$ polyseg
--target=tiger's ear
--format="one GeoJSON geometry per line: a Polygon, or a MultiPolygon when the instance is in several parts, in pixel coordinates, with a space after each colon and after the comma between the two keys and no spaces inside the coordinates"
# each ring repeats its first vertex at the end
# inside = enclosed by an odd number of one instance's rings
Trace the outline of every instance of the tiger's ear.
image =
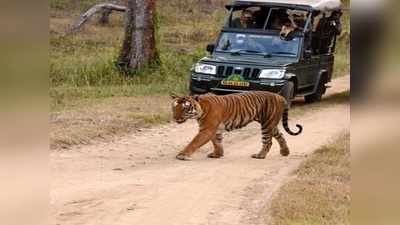
{"type": "Polygon", "coordinates": [[[170,94],[171,99],[173,99],[180,98],[178,96],[174,94],[170,94]]]}

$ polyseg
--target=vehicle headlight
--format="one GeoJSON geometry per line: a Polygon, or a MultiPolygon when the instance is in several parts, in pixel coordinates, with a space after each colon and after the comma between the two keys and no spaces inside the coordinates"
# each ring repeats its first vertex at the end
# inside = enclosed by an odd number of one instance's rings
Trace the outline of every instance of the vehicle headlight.
{"type": "Polygon", "coordinates": [[[195,66],[195,72],[198,73],[208,74],[215,75],[216,73],[216,66],[212,65],[197,63],[195,66]]]}
{"type": "Polygon", "coordinates": [[[283,78],[285,74],[285,70],[279,69],[265,69],[263,70],[262,70],[259,76],[259,78],[264,78],[277,79],[281,79],[283,78]]]}

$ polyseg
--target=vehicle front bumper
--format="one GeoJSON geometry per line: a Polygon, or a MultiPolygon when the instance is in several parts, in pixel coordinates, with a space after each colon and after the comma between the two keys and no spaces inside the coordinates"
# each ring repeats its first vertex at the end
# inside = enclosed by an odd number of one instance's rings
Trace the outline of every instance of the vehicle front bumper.
{"type": "Polygon", "coordinates": [[[218,92],[234,93],[252,91],[267,91],[277,93],[279,93],[287,82],[287,80],[282,79],[276,80],[278,79],[260,79],[244,80],[250,84],[248,87],[232,86],[222,85],[220,82],[226,78],[207,75],[192,73],[190,77],[190,88],[193,93],[197,93],[218,92]]]}

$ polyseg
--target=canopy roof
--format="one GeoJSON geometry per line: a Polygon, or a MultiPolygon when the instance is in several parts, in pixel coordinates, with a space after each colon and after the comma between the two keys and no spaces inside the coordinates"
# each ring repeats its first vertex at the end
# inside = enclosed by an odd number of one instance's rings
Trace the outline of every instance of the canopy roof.
{"type": "Polygon", "coordinates": [[[323,11],[330,11],[337,10],[341,8],[341,1],[339,0],[234,0],[233,3],[238,3],[242,2],[251,3],[258,3],[285,4],[302,5],[309,6],[316,10],[323,11]]]}

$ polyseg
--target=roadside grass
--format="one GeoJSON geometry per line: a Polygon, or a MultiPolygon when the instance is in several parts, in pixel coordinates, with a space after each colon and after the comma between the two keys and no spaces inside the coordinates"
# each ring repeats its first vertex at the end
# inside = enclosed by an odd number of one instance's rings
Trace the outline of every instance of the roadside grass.
{"type": "Polygon", "coordinates": [[[351,179],[350,166],[350,135],[347,133],[342,135],[332,143],[321,148],[314,152],[300,167],[295,173],[296,178],[283,186],[274,198],[272,202],[270,214],[273,225],[341,225],[350,224],[349,218],[350,216],[350,183],[351,179]]]}
{"type": "Polygon", "coordinates": [[[341,76],[348,75],[350,72],[350,52],[349,37],[350,39],[349,33],[345,33],[340,38],[344,41],[339,41],[337,44],[337,49],[335,54],[334,69],[332,77],[336,78],[341,76]]]}
{"type": "Polygon", "coordinates": [[[162,124],[170,121],[171,116],[170,103],[169,97],[161,96],[145,96],[141,97],[117,97],[113,98],[82,100],[76,105],[68,106],[69,110],[64,110],[52,113],[50,117],[50,145],[51,149],[64,149],[75,145],[84,144],[89,144],[96,140],[106,140],[110,138],[130,132],[139,132],[144,128],[149,127],[155,124],[162,124]]]}
{"type": "MultiPolygon", "coordinates": [[[[342,18],[343,22],[343,27],[342,34],[338,37],[337,42],[335,57],[334,68],[333,77],[337,77],[349,74],[350,72],[350,15],[349,11],[344,11],[342,18]]],[[[349,4],[347,0],[345,3],[348,8],[349,4]]]]}

